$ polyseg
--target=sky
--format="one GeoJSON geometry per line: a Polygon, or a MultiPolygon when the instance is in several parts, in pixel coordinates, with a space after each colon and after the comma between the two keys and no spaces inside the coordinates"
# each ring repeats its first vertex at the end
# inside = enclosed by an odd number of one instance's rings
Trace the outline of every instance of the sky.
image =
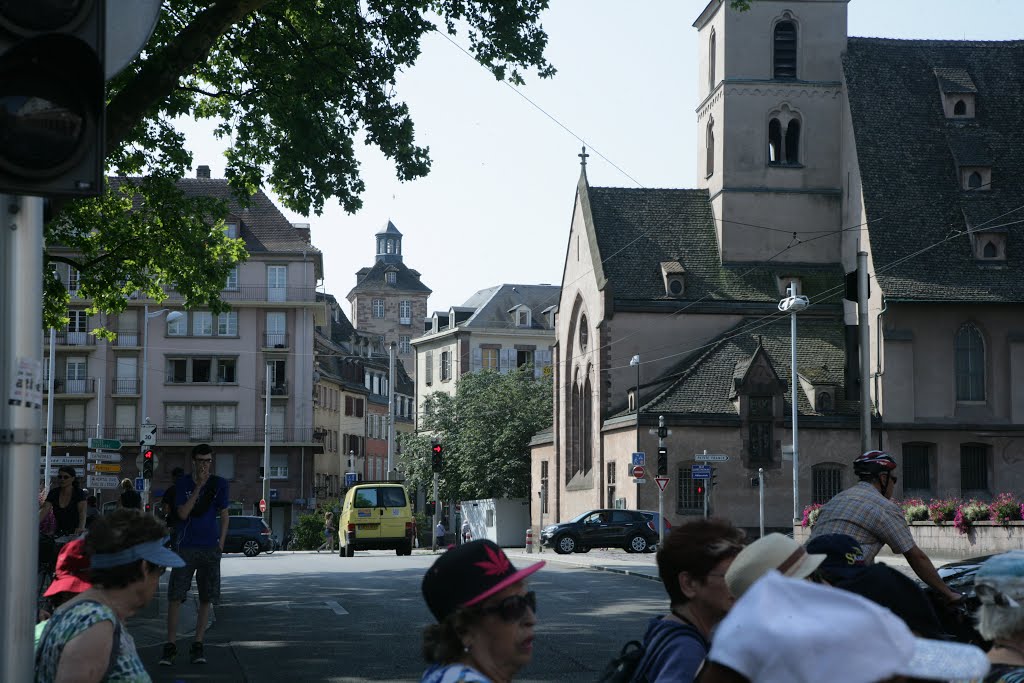
{"type": "MultiPolygon", "coordinates": [[[[696,182],[697,31],[691,25],[706,4],[706,0],[552,0],[541,21],[550,39],[546,55],[559,72],[549,80],[529,75],[518,93],[498,80],[440,34],[426,35],[418,62],[398,78],[397,95],[409,105],[418,143],[429,147],[433,167],[428,177],[404,183],[395,179],[394,166],[373,147],[363,147],[359,156],[366,188],[360,212],[349,215],[333,200],[319,217],[284,212],[291,221],[310,223],[313,244],[324,252],[324,288],[341,302],[355,283],[355,271],[373,264],[376,234],[390,219],[403,234],[403,259],[433,291],[428,305],[431,312],[463,304],[475,291],[499,284],[560,284],[583,143],[588,147],[587,175],[591,186],[695,188],[696,182]]],[[[1006,40],[1024,38],[1024,3],[1019,0],[851,0],[848,7],[848,35],[916,39],[1006,40]]],[[[181,121],[195,165],[209,165],[214,177],[223,177],[226,142],[213,138],[213,125],[181,121]]]]}

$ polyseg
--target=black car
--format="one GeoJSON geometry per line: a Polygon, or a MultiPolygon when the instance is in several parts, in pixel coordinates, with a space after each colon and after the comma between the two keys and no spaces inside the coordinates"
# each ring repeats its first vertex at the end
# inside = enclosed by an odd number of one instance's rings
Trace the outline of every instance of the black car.
{"type": "Polygon", "coordinates": [[[249,557],[255,557],[261,552],[272,552],[271,528],[258,516],[231,516],[224,550],[225,553],[235,553],[240,552],[249,557]]]}
{"type": "Polygon", "coordinates": [[[987,555],[945,564],[937,568],[938,575],[950,589],[966,595],[962,606],[956,609],[949,609],[934,590],[923,585],[925,591],[932,600],[943,628],[956,640],[977,645],[987,650],[991,645],[980,636],[975,627],[975,618],[980,602],[975,593],[974,584],[975,575],[983,563],[994,555],[987,555]]]}
{"type": "Polygon", "coordinates": [[[658,536],[654,522],[640,511],[617,509],[602,509],[585,512],[568,521],[548,526],[542,530],[540,540],[543,545],[551,547],[559,554],[566,554],[574,552],[586,552],[595,547],[603,548],[614,547],[622,548],[628,552],[644,553],[649,546],[657,543],[658,536]]]}

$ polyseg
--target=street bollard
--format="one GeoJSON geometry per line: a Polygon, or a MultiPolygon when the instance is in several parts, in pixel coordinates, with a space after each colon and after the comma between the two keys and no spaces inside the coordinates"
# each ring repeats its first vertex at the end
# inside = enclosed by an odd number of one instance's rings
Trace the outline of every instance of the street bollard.
{"type": "Polygon", "coordinates": [[[533,533],[532,528],[526,529],[526,551],[529,555],[533,553],[533,533]]]}

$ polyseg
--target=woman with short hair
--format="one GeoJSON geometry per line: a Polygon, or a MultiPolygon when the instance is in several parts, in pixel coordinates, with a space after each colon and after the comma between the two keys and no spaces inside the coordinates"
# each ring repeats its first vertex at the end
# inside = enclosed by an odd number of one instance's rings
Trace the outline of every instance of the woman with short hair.
{"type": "Polygon", "coordinates": [[[527,591],[525,579],[546,563],[540,562],[518,571],[499,546],[488,540],[477,540],[454,548],[441,555],[428,571],[422,582],[423,595],[437,622],[424,629],[422,654],[430,664],[420,683],[507,683],[532,659],[536,613],[536,594],[527,591]]]}
{"type": "Polygon", "coordinates": [[[67,681],[94,683],[107,680],[146,683],[151,680],[138,656],[133,640],[124,627],[125,620],[153,599],[158,587],[159,578],[167,567],[179,567],[185,564],[178,555],[164,547],[166,530],[156,519],[127,510],[120,510],[95,522],[85,540],[90,569],[88,577],[93,586],[72,598],[54,612],[43,631],[36,649],[35,678],[37,683],[61,683],[67,681]]]}
{"type": "Polygon", "coordinates": [[[987,656],[992,665],[988,676],[983,679],[985,683],[1024,683],[1024,550],[1016,550],[992,557],[983,563],[975,576],[975,593],[981,603],[977,614],[978,632],[987,640],[994,642],[987,656]]]}
{"type": "Polygon", "coordinates": [[[128,478],[124,478],[120,484],[121,491],[118,502],[119,509],[130,509],[142,511],[142,501],[141,496],[135,489],[133,481],[128,478]]]}
{"type": "Polygon", "coordinates": [[[75,468],[70,466],[61,466],[58,470],[58,484],[51,488],[39,513],[39,518],[42,522],[52,510],[57,524],[53,535],[60,537],[80,534],[84,531],[86,522],[86,494],[81,489],[75,468]]]}

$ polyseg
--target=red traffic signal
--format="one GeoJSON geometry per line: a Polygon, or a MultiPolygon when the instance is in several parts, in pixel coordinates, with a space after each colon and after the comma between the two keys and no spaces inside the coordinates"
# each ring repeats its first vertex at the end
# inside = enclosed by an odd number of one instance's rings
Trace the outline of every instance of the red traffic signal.
{"type": "Polygon", "coordinates": [[[442,444],[436,442],[431,445],[432,454],[431,463],[431,468],[433,472],[441,472],[443,469],[443,448],[442,444]]]}
{"type": "Polygon", "coordinates": [[[142,475],[143,479],[153,479],[154,463],[154,453],[152,449],[147,449],[143,452],[142,475]]]}
{"type": "Polygon", "coordinates": [[[698,495],[702,495],[704,491],[704,489],[703,485],[699,485],[696,487],[696,491],[698,495]]]}

